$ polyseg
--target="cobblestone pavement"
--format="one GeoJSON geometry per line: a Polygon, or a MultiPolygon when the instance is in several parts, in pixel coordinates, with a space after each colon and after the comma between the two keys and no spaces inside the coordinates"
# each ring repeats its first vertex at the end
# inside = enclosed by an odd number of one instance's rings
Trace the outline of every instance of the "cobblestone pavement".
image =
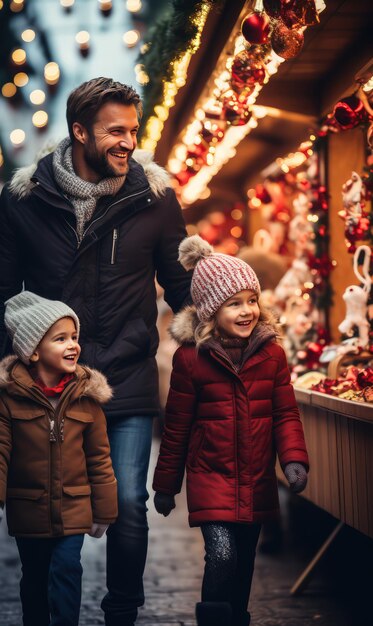
{"type": "MultiPolygon", "coordinates": [[[[336,522],[297,496],[292,516],[284,515],[284,545],[280,553],[273,555],[258,554],[251,601],[252,626],[367,626],[372,623],[369,591],[373,590],[372,581],[372,544],[364,537],[349,529],[344,529],[303,594],[297,597],[290,597],[289,589],[314,553],[333,527],[336,522]]],[[[149,506],[150,540],[145,582],[146,594],[146,606],[140,610],[139,626],[161,625],[166,626],[195,626],[194,605],[198,601],[203,565],[203,548],[199,529],[189,529],[186,519],[185,497],[183,493],[177,499],[177,509],[167,518],[156,515],[151,500],[149,506]]],[[[104,623],[99,604],[105,589],[105,539],[97,540],[87,537],[83,550],[84,579],[80,626],[92,626],[104,623]]],[[[15,543],[8,536],[4,522],[0,528],[0,626],[22,626],[18,588],[20,571],[15,543]]],[[[152,466],[158,444],[156,440],[153,447],[152,466]]],[[[285,490],[282,499],[287,498],[285,490]]],[[[288,509],[285,502],[284,513],[288,509]]]]}

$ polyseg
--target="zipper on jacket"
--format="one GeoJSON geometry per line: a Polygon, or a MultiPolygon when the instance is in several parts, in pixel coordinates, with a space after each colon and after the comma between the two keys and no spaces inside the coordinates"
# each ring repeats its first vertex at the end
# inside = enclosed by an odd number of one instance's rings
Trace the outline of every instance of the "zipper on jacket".
{"type": "Polygon", "coordinates": [[[111,257],[111,265],[115,265],[116,253],[118,236],[118,230],[119,229],[115,228],[113,230],[112,242],[111,257]]]}
{"type": "Polygon", "coordinates": [[[83,233],[80,239],[77,232],[68,221],[69,220],[65,220],[68,225],[73,231],[77,240],[77,249],[79,249],[82,243],[85,236],[92,225],[96,222],[104,218],[109,210],[114,206],[119,203],[130,198],[143,194],[149,191],[150,187],[146,189],[141,191],[122,198],[113,203],[108,206],[103,214],[99,217],[92,221],[89,225],[83,232],[83,233]]]}

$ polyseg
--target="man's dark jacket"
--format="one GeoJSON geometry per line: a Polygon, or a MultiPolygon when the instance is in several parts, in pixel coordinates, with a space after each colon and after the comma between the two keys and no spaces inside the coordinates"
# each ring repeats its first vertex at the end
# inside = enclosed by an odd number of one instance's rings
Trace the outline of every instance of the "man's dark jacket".
{"type": "Polygon", "coordinates": [[[41,159],[38,164],[18,170],[9,185],[4,186],[0,201],[0,357],[11,350],[4,326],[4,302],[24,288],[47,298],[62,300],[75,310],[81,321],[82,362],[103,372],[114,389],[114,397],[105,408],[107,416],[154,415],[158,412],[158,380],[155,356],[158,347],[156,291],[154,276],[165,290],[165,299],[174,311],[178,311],[189,296],[190,276],[177,261],[179,243],[186,235],[182,213],[165,171],[154,163],[146,152],[136,151],[129,163],[129,170],[124,185],[115,196],[100,198],[93,217],[87,225],[80,246],[77,237],[74,209],[54,180],[51,154],[41,159]]]}

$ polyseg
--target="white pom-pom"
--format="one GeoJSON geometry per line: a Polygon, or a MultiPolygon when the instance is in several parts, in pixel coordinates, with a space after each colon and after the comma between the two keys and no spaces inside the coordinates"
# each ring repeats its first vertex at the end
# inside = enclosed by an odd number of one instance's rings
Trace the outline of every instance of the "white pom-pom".
{"type": "Polygon", "coordinates": [[[213,247],[208,242],[204,240],[198,235],[194,235],[184,239],[179,246],[179,261],[187,271],[195,268],[196,264],[203,258],[210,256],[213,252],[213,247]]]}

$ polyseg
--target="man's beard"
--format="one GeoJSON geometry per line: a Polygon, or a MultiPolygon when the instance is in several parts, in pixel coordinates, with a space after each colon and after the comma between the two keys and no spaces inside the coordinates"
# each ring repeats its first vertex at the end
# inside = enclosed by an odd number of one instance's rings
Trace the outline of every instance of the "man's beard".
{"type": "Polygon", "coordinates": [[[100,179],[116,177],[121,177],[127,174],[129,165],[128,166],[128,161],[131,154],[132,153],[128,152],[127,165],[126,170],[120,173],[117,172],[109,163],[105,153],[100,154],[97,149],[95,140],[90,136],[87,144],[84,148],[84,157],[86,162],[93,171],[100,176],[100,179]]]}

